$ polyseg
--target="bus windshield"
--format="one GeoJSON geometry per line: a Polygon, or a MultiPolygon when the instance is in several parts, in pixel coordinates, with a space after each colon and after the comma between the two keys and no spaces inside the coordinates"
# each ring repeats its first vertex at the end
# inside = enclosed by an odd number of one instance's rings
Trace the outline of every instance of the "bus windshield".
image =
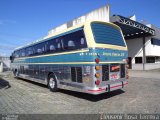
{"type": "Polygon", "coordinates": [[[94,38],[96,43],[105,44],[115,45],[124,47],[126,46],[123,38],[121,33],[119,29],[111,25],[109,25],[101,23],[91,23],[91,27],[93,32],[94,38]]]}

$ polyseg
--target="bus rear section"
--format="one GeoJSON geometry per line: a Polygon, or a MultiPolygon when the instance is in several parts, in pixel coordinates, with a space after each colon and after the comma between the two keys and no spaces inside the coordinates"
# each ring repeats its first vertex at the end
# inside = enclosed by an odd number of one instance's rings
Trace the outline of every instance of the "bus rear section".
{"type": "MultiPolygon", "coordinates": [[[[88,72],[84,73],[89,75],[91,76],[87,78],[83,77],[84,80],[83,81],[85,84],[86,88],[86,92],[92,94],[99,94],[112,91],[119,89],[121,89],[125,87],[128,83],[128,77],[129,79],[128,72],[128,68],[126,56],[122,57],[107,57],[104,55],[96,55],[98,56],[94,56],[94,60],[95,64],[92,66],[87,66],[89,67],[85,69],[90,69],[90,72],[86,73],[88,72]],[[88,84],[85,79],[89,79],[89,80],[88,84]],[[108,60],[114,58],[116,60],[108,60]]],[[[125,51],[121,51],[121,52],[118,50],[119,51],[116,51],[121,53],[116,53],[118,54],[127,54],[127,52],[125,51]]],[[[109,49],[101,49],[102,51],[107,50],[105,51],[109,51],[109,49]]],[[[116,54],[115,50],[113,51],[115,52],[111,54],[116,54]]],[[[88,70],[83,69],[86,71],[88,70]]],[[[97,50],[99,51],[101,50],[97,50]]],[[[99,53],[101,52],[97,52],[99,53]]]]}
{"type": "Polygon", "coordinates": [[[92,76],[93,82],[93,88],[87,90],[88,93],[95,94],[99,94],[105,92],[107,92],[123,88],[124,87],[128,84],[128,67],[127,63],[128,53],[127,48],[121,29],[117,26],[113,24],[102,22],[101,22],[96,21],[91,23],[91,28],[94,40],[93,48],[91,50],[90,48],[90,53],[94,54],[93,55],[93,60],[95,63],[95,64],[92,68],[93,78],[92,76]]]}

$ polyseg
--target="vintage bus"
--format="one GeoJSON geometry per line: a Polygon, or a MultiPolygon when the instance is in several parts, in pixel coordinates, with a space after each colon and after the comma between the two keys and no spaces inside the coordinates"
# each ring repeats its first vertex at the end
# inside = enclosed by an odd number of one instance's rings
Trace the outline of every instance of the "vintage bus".
{"type": "Polygon", "coordinates": [[[65,30],[61,32],[56,33],[51,37],[38,41],[22,47],[18,48],[14,50],[11,56],[11,66],[15,77],[21,78],[33,81],[47,85],[51,91],[56,91],[60,88],[76,91],[78,91],[96,95],[99,94],[123,88],[128,82],[127,60],[128,54],[127,47],[121,30],[116,24],[99,21],[88,21],[83,24],[72,27],[65,30]]]}

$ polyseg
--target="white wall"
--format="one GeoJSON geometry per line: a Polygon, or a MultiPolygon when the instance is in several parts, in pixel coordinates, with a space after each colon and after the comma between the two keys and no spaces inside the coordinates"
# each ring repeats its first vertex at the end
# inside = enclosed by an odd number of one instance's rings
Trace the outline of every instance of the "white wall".
{"type": "MultiPolygon", "coordinates": [[[[132,60],[134,60],[131,62],[135,63],[134,59],[136,57],[143,57],[143,38],[135,38],[137,39],[132,39],[126,40],[126,42],[128,47],[129,53],[128,51],[128,56],[133,58],[132,60]]],[[[160,56],[160,46],[154,45],[151,44],[151,37],[146,37],[145,40],[145,52],[146,56],[160,56]]]]}
{"type": "MultiPolygon", "coordinates": [[[[151,45],[151,55],[154,56],[160,56],[160,46],[155,45],[151,45]]],[[[153,36],[153,38],[158,39],[160,40],[160,28],[159,28],[155,26],[150,24],[151,25],[147,25],[150,27],[154,29],[155,31],[155,36],[153,36]]]]}
{"type": "Polygon", "coordinates": [[[11,66],[10,62],[11,63],[9,58],[7,57],[0,57],[0,72],[2,72],[10,69],[10,64],[11,66]]]}
{"type": "MultiPolygon", "coordinates": [[[[145,70],[149,70],[156,69],[160,68],[160,63],[146,63],[145,66],[145,70]]],[[[133,70],[143,70],[143,64],[133,64],[132,67],[133,70]]]]}
{"type": "Polygon", "coordinates": [[[155,45],[151,45],[151,55],[156,56],[160,56],[160,46],[155,45]]]}
{"type": "Polygon", "coordinates": [[[128,56],[132,58],[132,63],[135,63],[135,59],[133,58],[138,57],[142,57],[143,55],[143,49],[142,51],[143,43],[142,38],[138,38],[136,39],[132,39],[126,40],[126,41],[128,48],[128,56]]]}
{"type": "Polygon", "coordinates": [[[48,36],[46,38],[51,36],[56,32],[58,32],[66,29],[73,26],[84,23],[86,21],[95,20],[96,22],[96,20],[108,22],[110,21],[110,6],[108,5],[104,5],[106,6],[101,7],[86,14],[76,18],[61,25],[56,27],[57,28],[54,28],[48,32],[48,36]]]}
{"type": "MultiPolygon", "coordinates": [[[[135,64],[135,57],[143,57],[143,38],[135,38],[137,39],[132,39],[126,40],[126,41],[128,48],[129,52],[128,50],[128,56],[132,58],[132,69],[137,70],[143,70],[143,64],[135,64]]],[[[151,37],[146,37],[145,40],[145,52],[146,56],[160,56],[160,46],[154,45],[151,44],[151,37]]],[[[146,63],[145,66],[145,70],[154,69],[160,68],[160,64],[150,63],[146,63]]]]}

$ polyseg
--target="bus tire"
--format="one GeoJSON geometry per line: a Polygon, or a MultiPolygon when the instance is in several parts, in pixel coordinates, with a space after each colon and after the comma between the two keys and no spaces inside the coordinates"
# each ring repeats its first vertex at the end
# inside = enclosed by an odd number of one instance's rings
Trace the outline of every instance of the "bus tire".
{"type": "Polygon", "coordinates": [[[57,83],[57,81],[54,75],[55,74],[50,74],[48,78],[48,89],[49,87],[50,91],[55,92],[58,90],[57,83]]]}

